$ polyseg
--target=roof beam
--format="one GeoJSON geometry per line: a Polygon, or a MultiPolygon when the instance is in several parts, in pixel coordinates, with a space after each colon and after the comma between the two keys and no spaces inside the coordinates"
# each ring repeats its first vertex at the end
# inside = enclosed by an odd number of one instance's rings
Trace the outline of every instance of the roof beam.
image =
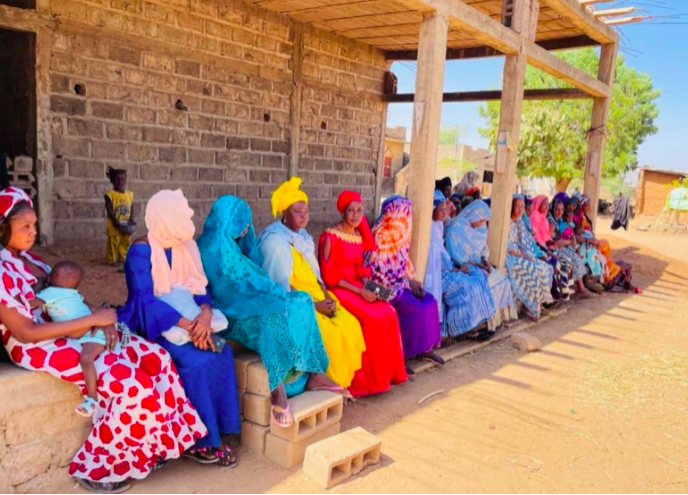
{"type": "MultiPolygon", "coordinates": [[[[600,44],[586,35],[574,37],[550,40],[545,40],[535,43],[548,51],[570,49],[593,46],[597,46],[600,44]]],[[[489,46],[481,46],[483,47],[463,48],[448,48],[446,58],[448,60],[483,58],[497,56],[503,56],[503,53],[489,46]]],[[[400,61],[413,61],[417,60],[417,50],[400,50],[398,51],[387,51],[386,56],[387,60],[400,61]]]]}
{"type": "Polygon", "coordinates": [[[630,16],[632,17],[627,17],[605,20],[606,25],[621,25],[641,22],[641,21],[652,18],[652,16],[630,16]]]}
{"type": "Polygon", "coordinates": [[[36,11],[0,5],[0,28],[4,29],[37,32],[40,27],[46,27],[55,28],[55,22],[41,17],[36,11]]]}
{"type": "MultiPolygon", "coordinates": [[[[625,7],[621,8],[601,10],[596,10],[592,12],[595,17],[609,17],[630,14],[639,10],[638,8],[634,7],[625,7]]],[[[606,18],[604,21],[606,22],[606,18]]]]}
{"type": "MultiPolygon", "coordinates": [[[[587,93],[575,88],[555,88],[551,89],[525,89],[524,94],[524,100],[564,100],[592,98],[587,93]]],[[[467,102],[500,101],[502,98],[502,90],[490,90],[488,91],[477,91],[465,92],[443,93],[443,103],[456,102],[467,102]]],[[[407,94],[387,94],[384,98],[386,102],[393,103],[410,103],[414,101],[415,96],[412,92],[407,94]]]]}
{"type": "Polygon", "coordinates": [[[598,19],[577,0],[540,0],[542,4],[549,7],[562,17],[566,18],[579,29],[592,38],[602,44],[618,43],[618,34],[602,21],[598,19]]]}

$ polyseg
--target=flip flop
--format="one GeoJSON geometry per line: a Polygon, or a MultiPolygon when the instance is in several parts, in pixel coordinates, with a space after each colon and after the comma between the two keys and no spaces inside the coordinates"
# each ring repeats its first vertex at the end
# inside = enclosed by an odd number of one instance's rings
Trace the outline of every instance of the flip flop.
{"type": "Polygon", "coordinates": [[[74,412],[83,417],[91,418],[95,412],[97,408],[97,401],[90,397],[87,397],[82,403],[78,405],[74,412]]]}
{"type": "Polygon", "coordinates": [[[346,398],[354,398],[349,391],[341,386],[336,385],[334,386],[321,386],[309,389],[311,391],[325,390],[337,393],[341,395],[346,398]]]}
{"type": "Polygon", "coordinates": [[[202,456],[199,451],[195,450],[188,450],[182,454],[182,456],[193,460],[201,464],[205,464],[205,465],[218,463],[220,459],[219,457],[212,457],[210,458],[202,456]]]}
{"type": "Polygon", "coordinates": [[[283,428],[289,428],[293,423],[293,415],[291,415],[290,405],[288,405],[284,408],[275,405],[271,405],[271,411],[272,419],[274,420],[275,424],[283,428]],[[275,413],[283,414],[289,419],[285,422],[281,422],[276,419],[275,413]]]}
{"type": "Polygon", "coordinates": [[[129,482],[111,483],[104,483],[94,482],[81,478],[76,478],[77,482],[86,490],[94,493],[107,494],[119,494],[128,491],[132,486],[129,482]]]}
{"type": "Polygon", "coordinates": [[[433,364],[441,367],[445,365],[445,361],[442,357],[435,353],[428,353],[424,355],[423,356],[423,360],[424,360],[433,364]]]}

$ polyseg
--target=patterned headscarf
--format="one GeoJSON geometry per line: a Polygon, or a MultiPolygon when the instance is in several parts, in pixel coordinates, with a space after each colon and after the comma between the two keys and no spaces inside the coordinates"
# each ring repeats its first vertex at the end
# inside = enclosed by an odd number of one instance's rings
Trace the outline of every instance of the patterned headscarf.
{"type": "Polygon", "coordinates": [[[181,285],[187,288],[192,294],[201,295],[206,293],[207,281],[196,242],[194,241],[195,227],[192,220],[194,214],[181,190],[162,190],[151,197],[147,204],[145,214],[145,221],[148,232],[147,236],[151,249],[152,276],[155,296],[167,294],[177,285],[181,285]],[[172,252],[171,267],[165,252],[169,248],[172,252]]]}
{"type": "Polygon", "coordinates": [[[383,202],[381,214],[375,222],[372,232],[378,248],[377,252],[367,252],[365,256],[366,264],[371,268],[373,280],[393,290],[393,298],[397,297],[406,289],[410,288],[408,278],[415,278],[415,271],[409,258],[412,224],[412,211],[410,199],[401,196],[395,195],[383,202]]]}
{"type": "Polygon", "coordinates": [[[22,190],[12,187],[8,187],[0,192],[0,224],[9,216],[12,211],[20,202],[25,201],[33,208],[33,204],[29,196],[22,190]]]}
{"type": "Polygon", "coordinates": [[[250,206],[243,200],[235,196],[227,195],[216,200],[205,222],[203,233],[197,240],[203,262],[207,269],[210,293],[218,308],[228,317],[236,320],[269,314],[286,314],[286,293],[282,288],[271,280],[262,268],[263,258],[257,244],[250,206]]]}
{"type": "Polygon", "coordinates": [[[302,179],[298,177],[292,177],[287,181],[283,182],[272,194],[271,198],[272,214],[276,218],[278,214],[281,214],[294,204],[298,202],[303,202],[308,203],[308,196],[300,188],[302,181],[302,179]]]}
{"type": "Polygon", "coordinates": [[[471,224],[479,222],[483,220],[490,220],[491,216],[491,212],[487,204],[481,200],[475,200],[463,209],[445,228],[445,243],[450,255],[455,262],[461,264],[466,263],[469,261],[480,262],[482,258],[487,252],[487,239],[488,233],[487,224],[474,228],[471,224]]]}
{"type": "MultiPolygon", "coordinates": [[[[375,251],[377,248],[367,219],[364,215],[358,228],[362,238],[362,244],[364,251],[375,251]]],[[[343,213],[346,208],[353,202],[363,202],[360,194],[354,191],[346,190],[339,195],[337,202],[337,208],[340,213],[343,213]]]]}

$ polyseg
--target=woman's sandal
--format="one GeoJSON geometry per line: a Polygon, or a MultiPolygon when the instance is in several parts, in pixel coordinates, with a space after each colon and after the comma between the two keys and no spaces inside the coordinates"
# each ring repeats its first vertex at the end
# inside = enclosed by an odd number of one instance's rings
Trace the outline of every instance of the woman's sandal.
{"type": "Polygon", "coordinates": [[[309,389],[309,391],[315,391],[324,390],[333,392],[342,395],[346,399],[353,399],[353,397],[349,391],[343,387],[337,385],[332,386],[320,386],[313,388],[309,389]]]}
{"type": "Polygon", "coordinates": [[[230,446],[227,445],[217,448],[216,453],[218,457],[219,461],[217,463],[219,467],[230,469],[235,468],[238,464],[238,460],[233,454],[231,450],[230,446]]]}
{"type": "Polygon", "coordinates": [[[81,404],[79,404],[75,410],[76,413],[81,416],[91,418],[95,412],[97,408],[97,401],[91,397],[87,397],[81,404]]]}
{"type": "Polygon", "coordinates": [[[81,478],[76,478],[78,483],[86,490],[94,493],[107,494],[119,494],[128,491],[133,486],[127,482],[104,483],[96,482],[81,478]]]}
{"type": "Polygon", "coordinates": [[[182,454],[182,456],[193,460],[201,464],[214,464],[219,462],[220,458],[213,453],[211,448],[205,447],[200,448],[193,448],[188,450],[182,454]]]}
{"type": "Polygon", "coordinates": [[[434,352],[428,352],[423,355],[423,360],[427,361],[433,364],[441,367],[445,365],[445,360],[440,356],[434,352]]]}
{"type": "Polygon", "coordinates": [[[163,457],[158,457],[157,461],[155,463],[151,468],[151,473],[162,470],[164,468],[168,465],[168,461],[167,460],[162,458],[163,457]]]}
{"type": "Polygon", "coordinates": [[[279,406],[275,405],[271,405],[271,414],[274,421],[277,425],[283,428],[289,428],[293,423],[293,416],[291,413],[290,404],[283,408],[279,406]],[[287,418],[286,421],[278,421],[276,414],[282,414],[287,418]]]}

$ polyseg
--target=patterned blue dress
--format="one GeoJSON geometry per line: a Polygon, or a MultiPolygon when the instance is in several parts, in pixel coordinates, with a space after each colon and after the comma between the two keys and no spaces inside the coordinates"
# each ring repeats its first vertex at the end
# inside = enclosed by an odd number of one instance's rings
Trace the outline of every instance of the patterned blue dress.
{"type": "MultiPolygon", "coordinates": [[[[144,337],[158,344],[169,352],[176,367],[187,395],[208,430],[208,435],[198,441],[194,447],[219,447],[222,443],[221,436],[240,432],[240,414],[233,356],[230,346],[225,346],[221,353],[199,350],[191,342],[180,346],[169,342],[161,334],[179,322],[181,314],[154,295],[152,278],[151,249],[147,243],[136,243],[130,247],[125,264],[125,268],[128,296],[126,304],[118,310],[118,320],[125,323],[144,337]]],[[[197,304],[212,304],[208,294],[194,297],[197,304]]],[[[171,250],[166,253],[171,264],[171,250]]]]}
{"type": "Polygon", "coordinates": [[[315,314],[313,301],[309,294],[297,291],[285,292],[283,288],[271,280],[262,268],[263,259],[255,237],[250,208],[247,203],[239,198],[227,195],[217,199],[206,220],[202,236],[197,241],[209,283],[209,289],[214,306],[223,312],[230,322],[230,327],[225,336],[257,352],[267,368],[271,391],[284,382],[288,396],[294,395],[303,390],[307,373],[325,373],[329,365],[329,360],[324,347],[315,314]]]}

